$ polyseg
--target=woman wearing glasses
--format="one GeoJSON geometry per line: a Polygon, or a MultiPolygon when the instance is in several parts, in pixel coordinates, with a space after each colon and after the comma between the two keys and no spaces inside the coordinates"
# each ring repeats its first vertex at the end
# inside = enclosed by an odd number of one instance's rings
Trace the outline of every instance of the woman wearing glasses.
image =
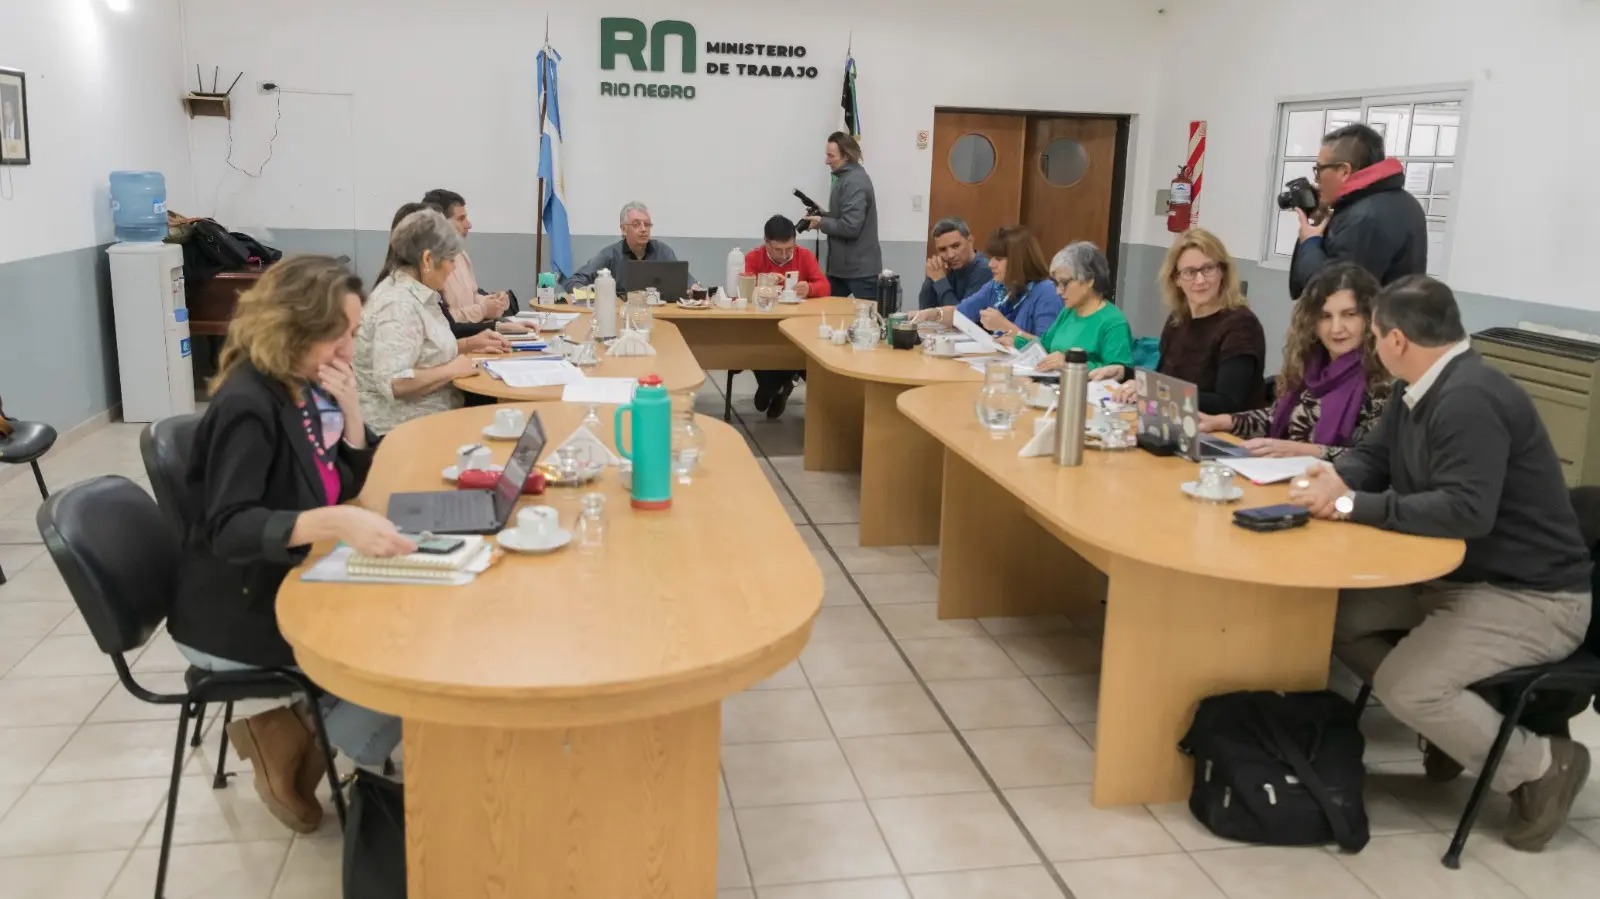
{"type": "MultiPolygon", "coordinates": [[[[1182,234],[1168,251],[1158,281],[1170,314],[1159,339],[1160,360],[1157,372],[1197,385],[1200,413],[1227,414],[1261,407],[1266,404],[1263,376],[1266,349],[1263,326],[1247,305],[1232,258],[1217,236],[1197,227],[1182,234]]],[[[1138,394],[1131,381],[1119,388],[1119,397],[1128,402],[1138,394]]],[[[1132,366],[1126,366],[1119,376],[1132,377],[1132,366]]]]}
{"type": "MultiPolygon", "coordinates": [[[[1080,240],[1064,248],[1051,260],[1050,273],[1065,308],[1039,340],[1048,355],[1035,366],[1038,371],[1053,371],[1064,366],[1066,349],[1084,349],[1088,357],[1089,377],[1093,380],[1113,379],[1133,364],[1131,329],[1124,315],[1109,299],[1112,288],[1109,262],[1101,251],[1090,242],[1080,240]]],[[[1020,350],[1030,337],[1018,334],[1016,345],[1020,350]]]]}

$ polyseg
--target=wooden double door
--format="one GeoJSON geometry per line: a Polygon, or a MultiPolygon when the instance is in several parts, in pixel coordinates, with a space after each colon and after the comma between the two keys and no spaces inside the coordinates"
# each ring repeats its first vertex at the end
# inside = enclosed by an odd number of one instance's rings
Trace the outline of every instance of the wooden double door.
{"type": "Polygon", "coordinates": [[[1024,223],[1037,236],[1047,260],[1068,243],[1089,240],[1106,252],[1115,267],[1120,236],[1120,197],[1123,191],[1128,121],[1126,117],[1057,115],[996,112],[938,110],[935,119],[928,227],[949,216],[966,220],[980,249],[995,229],[1008,224],[1024,223]]]}

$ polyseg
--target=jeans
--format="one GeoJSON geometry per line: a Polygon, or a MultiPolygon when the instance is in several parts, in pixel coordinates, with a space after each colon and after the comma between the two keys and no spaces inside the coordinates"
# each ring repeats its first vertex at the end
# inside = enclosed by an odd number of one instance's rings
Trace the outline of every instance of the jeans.
{"type": "MultiPolygon", "coordinates": [[[[373,711],[325,693],[319,701],[319,706],[331,744],[359,765],[371,768],[382,767],[402,741],[402,724],[400,718],[373,711]]],[[[220,658],[177,643],[178,651],[193,665],[204,670],[220,673],[259,670],[259,667],[220,658]]]]}
{"type": "Polygon", "coordinates": [[[831,294],[836,297],[847,297],[852,296],[858,299],[871,300],[877,300],[877,277],[853,278],[842,278],[829,276],[831,294]]]}

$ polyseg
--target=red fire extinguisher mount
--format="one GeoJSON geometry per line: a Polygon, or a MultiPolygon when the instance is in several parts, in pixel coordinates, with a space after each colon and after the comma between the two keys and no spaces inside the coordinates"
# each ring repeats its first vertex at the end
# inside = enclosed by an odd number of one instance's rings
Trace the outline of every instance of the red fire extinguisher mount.
{"type": "Polygon", "coordinates": [[[1186,165],[1180,167],[1178,173],[1171,183],[1168,207],[1167,228],[1170,233],[1182,233],[1190,229],[1192,220],[1193,186],[1191,169],[1186,165]]]}

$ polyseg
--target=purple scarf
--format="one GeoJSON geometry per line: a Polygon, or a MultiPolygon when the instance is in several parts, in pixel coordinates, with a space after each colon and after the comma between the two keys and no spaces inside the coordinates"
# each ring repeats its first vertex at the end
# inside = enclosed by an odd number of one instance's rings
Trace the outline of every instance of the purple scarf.
{"type": "Polygon", "coordinates": [[[1312,441],[1323,446],[1347,446],[1351,444],[1364,400],[1366,383],[1363,353],[1358,348],[1329,363],[1326,348],[1317,345],[1306,361],[1303,387],[1298,392],[1287,392],[1279,396],[1273,416],[1270,436],[1276,439],[1288,439],[1288,431],[1295,407],[1300,403],[1300,392],[1307,392],[1320,399],[1320,413],[1314,426],[1312,441]]]}

